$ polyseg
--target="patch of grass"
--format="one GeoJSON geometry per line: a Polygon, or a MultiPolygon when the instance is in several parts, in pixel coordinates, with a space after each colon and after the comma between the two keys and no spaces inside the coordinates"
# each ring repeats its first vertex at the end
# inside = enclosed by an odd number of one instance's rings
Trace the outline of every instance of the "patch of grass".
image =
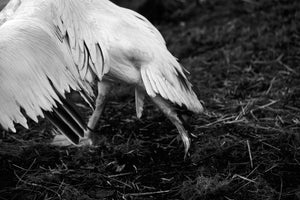
{"type": "Polygon", "coordinates": [[[230,180],[220,180],[220,178],[218,175],[214,177],[208,176],[210,177],[206,177],[202,175],[193,180],[190,180],[183,182],[182,190],[181,195],[183,199],[191,199],[189,200],[204,199],[213,198],[218,196],[226,191],[230,190],[229,189],[230,180]]]}

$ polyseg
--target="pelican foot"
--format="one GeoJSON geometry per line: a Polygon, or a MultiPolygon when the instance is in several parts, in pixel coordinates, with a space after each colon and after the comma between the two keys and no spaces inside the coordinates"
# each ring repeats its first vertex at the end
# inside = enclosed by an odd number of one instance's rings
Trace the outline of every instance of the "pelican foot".
{"type": "Polygon", "coordinates": [[[57,135],[53,138],[53,142],[52,140],[51,145],[58,146],[66,147],[67,146],[75,146],[79,147],[86,146],[94,146],[91,144],[93,144],[92,140],[90,138],[86,137],[80,139],[79,144],[75,144],[70,141],[66,136],[62,135],[57,135]]]}

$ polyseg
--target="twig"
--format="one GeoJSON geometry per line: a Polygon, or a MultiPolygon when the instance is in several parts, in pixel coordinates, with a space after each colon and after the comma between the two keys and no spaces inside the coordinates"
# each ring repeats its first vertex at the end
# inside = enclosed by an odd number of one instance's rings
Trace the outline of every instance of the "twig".
{"type": "Polygon", "coordinates": [[[277,62],[284,67],[285,67],[286,70],[295,74],[296,75],[298,75],[298,73],[293,69],[287,65],[285,64],[280,60],[277,62]]]}
{"type": "Polygon", "coordinates": [[[237,177],[249,182],[253,183],[257,183],[255,181],[240,175],[236,174],[234,174],[232,178],[233,178],[233,179],[237,177]]]}
{"type": "Polygon", "coordinates": [[[107,176],[107,178],[114,178],[124,176],[131,175],[134,173],[129,172],[127,173],[126,173],[111,175],[107,176]]]}
{"type": "Polygon", "coordinates": [[[170,190],[166,190],[164,191],[159,191],[151,192],[137,193],[131,193],[123,195],[125,196],[132,196],[136,197],[143,196],[155,195],[160,194],[170,193],[172,191],[170,190]]]}
{"type": "Polygon", "coordinates": [[[260,164],[256,166],[247,176],[247,178],[253,174],[258,168],[258,167],[262,166],[260,164]]]}
{"type": "Polygon", "coordinates": [[[255,119],[254,120],[258,122],[259,120],[255,115],[253,112],[255,110],[251,110],[250,112],[251,116],[255,119]]]}
{"type": "Polygon", "coordinates": [[[248,185],[252,183],[250,182],[248,182],[246,183],[238,188],[239,189],[237,189],[233,192],[236,193],[243,188],[248,185]]]}
{"type": "Polygon", "coordinates": [[[261,143],[276,150],[279,151],[281,151],[279,148],[275,147],[274,146],[262,141],[260,141],[261,143]]]}
{"type": "Polygon", "coordinates": [[[224,196],[225,199],[230,200],[235,200],[233,199],[232,199],[226,196],[224,196]]]}
{"type": "Polygon", "coordinates": [[[265,94],[269,94],[271,90],[276,79],[276,77],[275,77],[271,80],[270,85],[268,89],[265,93],[265,94]]]}
{"type": "Polygon", "coordinates": [[[110,177],[105,175],[102,175],[103,177],[112,181],[114,181],[123,185],[131,189],[134,188],[132,186],[126,183],[115,178],[110,177]]]}
{"type": "Polygon", "coordinates": [[[253,161],[252,156],[250,144],[248,139],[247,141],[247,146],[250,160],[251,167],[253,170],[253,161]]]}
{"type": "Polygon", "coordinates": [[[244,108],[243,106],[242,109],[238,116],[237,116],[235,120],[239,120],[240,119],[248,113],[249,109],[253,104],[254,101],[249,101],[244,108]]]}
{"type": "Polygon", "coordinates": [[[278,164],[274,164],[273,166],[263,172],[265,173],[269,171],[278,166],[280,165],[278,164]]]}
{"type": "Polygon", "coordinates": [[[286,70],[295,74],[296,75],[298,75],[298,73],[293,69],[287,65],[282,62],[283,54],[282,54],[278,56],[279,57],[274,60],[268,61],[261,61],[257,60],[252,62],[254,64],[268,64],[277,63],[283,66],[286,70]]]}
{"type": "Polygon", "coordinates": [[[263,109],[269,107],[274,104],[278,102],[278,100],[269,100],[272,102],[269,103],[258,107],[257,109],[263,109]]]}
{"type": "Polygon", "coordinates": [[[299,108],[287,105],[285,105],[285,107],[295,111],[300,112],[300,109],[299,108]]]}
{"type": "MultiPolygon", "coordinates": [[[[30,165],[28,169],[23,168],[18,166],[14,164],[12,165],[14,166],[20,169],[21,169],[25,170],[24,175],[23,173],[19,180],[22,180],[25,176],[31,169],[32,168],[36,161],[36,159],[34,159],[32,163],[30,165]]],[[[19,183],[18,181],[17,186],[19,183]]]]}
{"type": "Polygon", "coordinates": [[[245,121],[248,121],[244,118],[242,119],[236,120],[224,122],[224,124],[234,124],[241,123],[245,123],[245,121]]]}
{"type": "Polygon", "coordinates": [[[278,129],[273,127],[268,126],[264,127],[266,126],[262,126],[258,124],[254,124],[248,123],[247,126],[255,129],[259,129],[269,131],[277,131],[281,133],[288,133],[287,130],[278,129]]]}
{"type": "Polygon", "coordinates": [[[62,190],[62,192],[61,194],[63,195],[65,190],[63,190],[62,189],[64,185],[64,179],[60,184],[57,190],[57,194],[58,192],[58,191],[62,190]]]}
{"type": "Polygon", "coordinates": [[[51,192],[57,195],[59,199],[62,199],[61,195],[57,192],[50,188],[34,183],[28,182],[24,180],[21,179],[21,176],[20,178],[14,170],[14,173],[18,180],[18,183],[20,183],[20,182],[25,184],[28,185],[32,186],[33,187],[38,187],[51,192]]]}
{"type": "Polygon", "coordinates": [[[230,116],[228,117],[219,119],[215,121],[205,125],[197,127],[200,128],[206,128],[219,123],[224,122],[227,120],[233,119],[237,117],[234,116],[230,116]]]}

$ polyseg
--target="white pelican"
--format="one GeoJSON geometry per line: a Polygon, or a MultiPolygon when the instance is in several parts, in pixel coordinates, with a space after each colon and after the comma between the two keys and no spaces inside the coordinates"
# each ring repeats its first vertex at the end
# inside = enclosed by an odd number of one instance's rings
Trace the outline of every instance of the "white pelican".
{"type": "Polygon", "coordinates": [[[142,116],[143,104],[145,95],[149,96],[152,100],[176,127],[181,137],[187,153],[190,146],[190,141],[187,133],[173,106],[178,105],[196,113],[202,112],[203,108],[177,59],[168,51],[163,38],[159,32],[146,18],[131,10],[120,7],[107,0],[11,0],[0,14],[0,123],[5,130],[16,131],[13,123],[18,123],[28,129],[26,116],[37,122],[39,116],[48,118],[72,143],[77,144],[84,138],[92,143],[95,143],[95,132],[91,131],[95,128],[104,106],[105,99],[114,82],[128,83],[135,85],[136,112],[138,117],[142,116]],[[83,98],[95,109],[87,125],[82,122],[81,118],[65,99],[65,94],[72,90],[79,91],[83,98]],[[98,85],[98,94],[94,102],[91,87],[94,83],[98,85]]]}

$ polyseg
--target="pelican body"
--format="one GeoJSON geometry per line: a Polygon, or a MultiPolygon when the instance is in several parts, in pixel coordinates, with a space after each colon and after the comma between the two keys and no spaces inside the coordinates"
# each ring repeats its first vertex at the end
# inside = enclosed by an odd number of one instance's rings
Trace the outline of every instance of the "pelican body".
{"type": "Polygon", "coordinates": [[[26,117],[38,122],[38,116],[47,118],[74,144],[79,144],[82,138],[86,138],[94,144],[96,132],[93,131],[102,112],[107,95],[116,82],[131,84],[135,87],[136,112],[138,117],[142,116],[144,97],[149,96],[152,100],[171,121],[177,127],[187,151],[190,145],[189,137],[180,120],[175,110],[174,105],[180,106],[196,113],[202,112],[203,108],[184,72],[177,60],[168,50],[161,34],[146,18],[131,10],[120,7],[107,0],[11,0],[0,13],[0,125],[7,130],[15,131],[15,122],[28,128],[26,117]],[[74,108],[65,100],[66,94],[73,90],[78,91],[94,110],[87,124],[83,121],[74,108]],[[97,95],[93,93],[92,85],[97,85],[97,95]]]}

